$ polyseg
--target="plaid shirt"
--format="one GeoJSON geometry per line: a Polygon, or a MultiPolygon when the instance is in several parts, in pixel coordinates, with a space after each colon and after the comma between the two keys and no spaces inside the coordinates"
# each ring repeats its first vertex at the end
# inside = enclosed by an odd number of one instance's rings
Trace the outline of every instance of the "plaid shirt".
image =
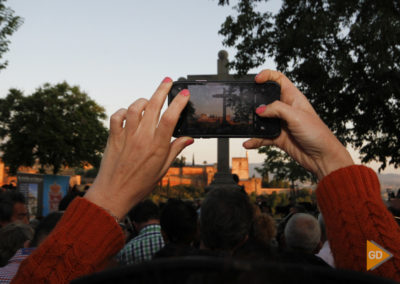
{"type": "Polygon", "coordinates": [[[161,233],[161,229],[160,225],[154,224],[144,227],[139,233],[138,235],[125,245],[125,247],[121,250],[117,256],[117,260],[122,264],[128,265],[145,261],[148,261],[152,259],[153,255],[157,252],[164,246],[164,242],[161,233]]]}
{"type": "Polygon", "coordinates": [[[10,259],[6,265],[0,268],[0,283],[10,283],[12,279],[16,274],[21,263],[24,260],[33,252],[35,248],[22,248],[17,251],[14,256],[10,259]]]}

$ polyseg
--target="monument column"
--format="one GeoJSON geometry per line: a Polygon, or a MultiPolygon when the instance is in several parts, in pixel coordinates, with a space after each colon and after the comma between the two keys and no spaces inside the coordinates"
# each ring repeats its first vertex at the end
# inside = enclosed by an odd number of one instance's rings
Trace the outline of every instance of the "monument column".
{"type": "MultiPolygon", "coordinates": [[[[217,172],[214,176],[214,178],[210,185],[205,188],[206,192],[216,187],[226,185],[228,186],[240,188],[235,182],[232,177],[229,166],[229,158],[230,160],[229,151],[229,138],[217,138],[217,172]]],[[[217,72],[216,81],[227,81],[230,79],[228,65],[228,54],[225,50],[221,50],[218,54],[217,68],[217,72]]]]}
{"type": "MultiPolygon", "coordinates": [[[[229,138],[219,138],[217,142],[217,156],[218,154],[217,161],[218,165],[217,168],[217,172],[214,176],[214,178],[210,185],[205,188],[206,192],[216,186],[227,185],[233,188],[237,187],[238,189],[242,188],[236,184],[232,177],[229,166],[229,138]]],[[[228,54],[225,50],[221,50],[218,54],[217,69],[217,75],[187,75],[187,80],[192,81],[203,80],[212,81],[253,81],[256,74],[251,74],[239,76],[235,75],[230,75],[228,67],[229,60],[228,59],[228,54]]],[[[225,100],[223,93],[219,97],[225,100]]],[[[181,78],[177,80],[186,80],[185,78],[181,78]]]]}

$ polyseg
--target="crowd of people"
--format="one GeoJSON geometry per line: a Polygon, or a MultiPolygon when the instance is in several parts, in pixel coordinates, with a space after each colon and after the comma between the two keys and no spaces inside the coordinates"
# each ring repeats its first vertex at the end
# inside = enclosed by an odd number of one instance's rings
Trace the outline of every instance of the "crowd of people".
{"type": "MultiPolygon", "coordinates": [[[[195,141],[190,137],[181,137],[171,142],[172,132],[190,96],[188,89],[180,92],[161,116],[161,109],[173,82],[169,77],[165,78],[150,100],[140,98],[126,109],[121,109],[112,116],[110,122],[110,133],[98,176],[84,196],[75,196],[63,204],[63,213],[51,214],[39,222],[34,232],[27,227],[28,220],[26,210],[16,210],[25,201],[2,193],[0,202],[1,249],[8,250],[7,254],[1,253],[0,279],[14,283],[63,283],[101,271],[116,271],[113,275],[117,284],[127,270],[149,269],[138,265],[145,263],[165,263],[178,259],[188,263],[196,257],[210,262],[223,259],[238,260],[243,264],[255,261],[280,264],[281,278],[299,276],[295,264],[307,268],[300,271],[318,271],[320,279],[321,271],[329,275],[345,270],[366,272],[366,244],[371,240],[382,246],[393,255],[391,259],[369,272],[383,278],[373,278],[377,281],[393,280],[400,281],[400,229],[380,197],[380,184],[374,171],[362,165],[354,165],[349,153],[317,115],[305,96],[281,73],[265,69],[255,77],[256,84],[275,80],[281,87],[281,100],[266,106],[261,104],[255,111],[260,117],[277,117],[283,121],[282,133],[275,139],[252,138],[242,145],[250,150],[267,145],[274,145],[285,151],[304,167],[318,177],[317,198],[320,216],[294,210],[278,224],[266,213],[250,202],[247,194],[229,186],[222,185],[208,192],[199,209],[185,201],[173,199],[159,206],[146,199],[177,155],[195,141]]],[[[268,277],[259,282],[273,283],[268,277]]],[[[122,281],[135,282],[135,277],[130,278],[122,281]]],[[[310,280],[314,277],[304,272],[310,280]]],[[[271,271],[266,264],[264,271],[271,271]]],[[[187,282],[199,282],[197,278],[187,282]]],[[[239,277],[237,281],[246,279],[239,277]]]]}

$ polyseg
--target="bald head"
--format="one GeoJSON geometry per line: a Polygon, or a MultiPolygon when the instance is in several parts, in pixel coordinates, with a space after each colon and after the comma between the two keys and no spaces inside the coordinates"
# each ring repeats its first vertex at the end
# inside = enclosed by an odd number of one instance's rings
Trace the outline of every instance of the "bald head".
{"type": "Polygon", "coordinates": [[[313,253],[317,248],[320,242],[321,232],[319,224],[316,218],[309,214],[301,213],[297,213],[289,220],[285,228],[284,234],[287,247],[292,250],[300,251],[308,253],[313,253]]]}

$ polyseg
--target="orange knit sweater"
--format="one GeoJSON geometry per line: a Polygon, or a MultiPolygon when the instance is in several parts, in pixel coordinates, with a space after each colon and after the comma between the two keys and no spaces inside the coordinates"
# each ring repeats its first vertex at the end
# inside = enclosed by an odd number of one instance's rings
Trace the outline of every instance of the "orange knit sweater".
{"type": "MultiPolygon", "coordinates": [[[[321,181],[317,190],[317,199],[326,224],[328,237],[335,260],[336,267],[346,269],[361,271],[366,271],[366,240],[373,240],[395,256],[371,272],[378,275],[400,281],[400,229],[383,203],[380,194],[380,185],[376,175],[372,170],[363,166],[351,166],[335,171],[321,181]]],[[[29,257],[22,264],[12,283],[66,283],[77,277],[97,271],[104,267],[109,258],[116,254],[124,245],[124,238],[121,228],[107,212],[83,198],[78,198],[70,205],[57,226],[43,244],[29,257]]]]}
{"type": "Polygon", "coordinates": [[[53,231],[48,237],[21,265],[17,274],[11,283],[67,283],[71,280],[100,270],[106,266],[111,257],[115,255],[124,245],[125,240],[122,230],[113,217],[108,214],[105,210],[90,202],[83,198],[76,198],[70,205],[53,231]]]}
{"type": "Polygon", "coordinates": [[[361,271],[366,271],[367,252],[366,245],[367,240],[373,241],[393,254],[393,258],[389,260],[370,272],[377,275],[395,280],[400,282],[400,229],[392,215],[386,208],[382,200],[380,192],[380,184],[376,174],[373,170],[364,166],[350,166],[336,171],[322,179],[318,186],[317,193],[318,204],[324,217],[328,237],[337,268],[361,271]]]}

